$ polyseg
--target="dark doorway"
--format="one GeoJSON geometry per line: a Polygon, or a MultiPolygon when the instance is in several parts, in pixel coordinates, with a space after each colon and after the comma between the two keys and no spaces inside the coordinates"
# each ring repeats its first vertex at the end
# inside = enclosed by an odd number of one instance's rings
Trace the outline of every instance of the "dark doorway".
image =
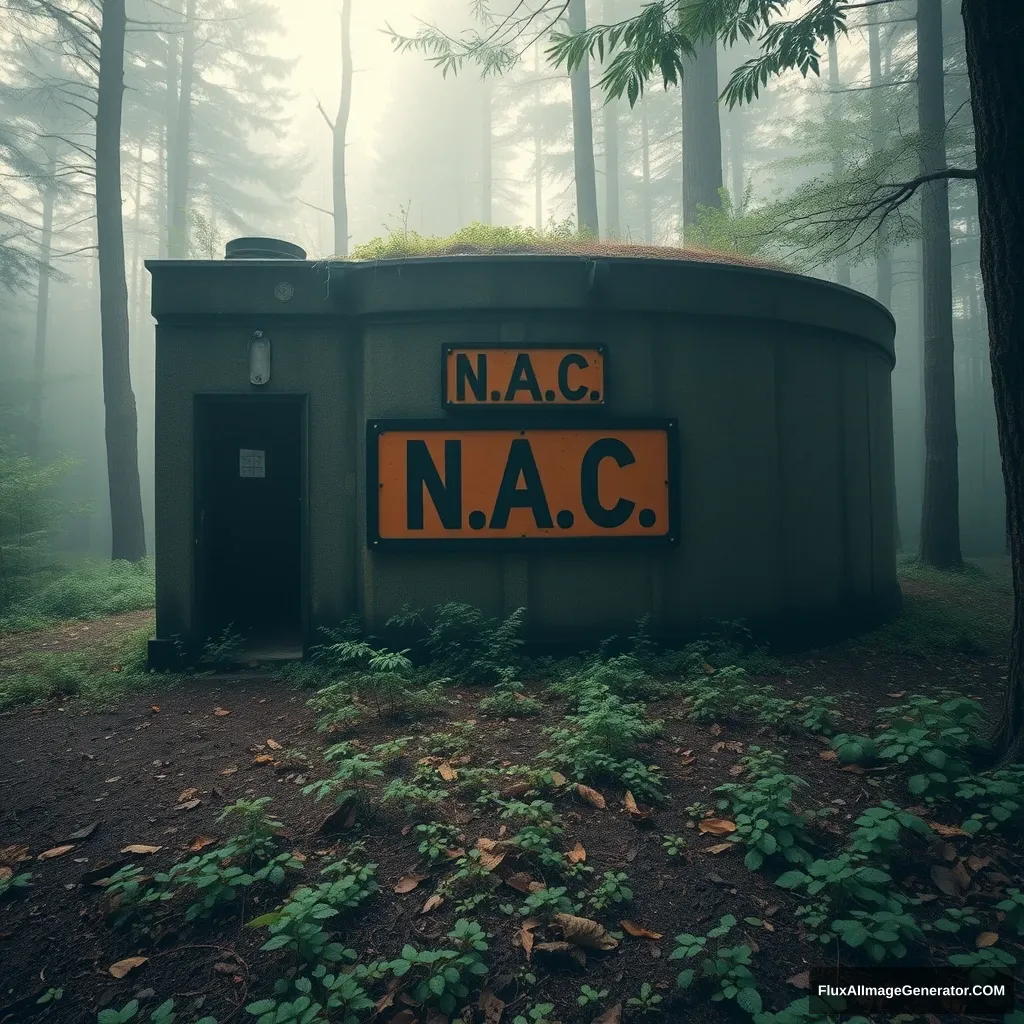
{"type": "Polygon", "coordinates": [[[220,637],[226,628],[245,637],[246,656],[294,656],[302,647],[302,578],[303,401],[300,397],[246,396],[237,398],[198,398],[196,411],[197,519],[197,616],[203,638],[220,637]]]}

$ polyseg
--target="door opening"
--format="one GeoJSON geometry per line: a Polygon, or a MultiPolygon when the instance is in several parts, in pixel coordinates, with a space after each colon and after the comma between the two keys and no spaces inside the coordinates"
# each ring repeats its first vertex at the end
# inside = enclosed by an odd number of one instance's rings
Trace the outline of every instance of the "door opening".
{"type": "Polygon", "coordinates": [[[198,398],[196,409],[196,539],[197,545],[196,578],[197,618],[202,638],[220,638],[226,629],[243,637],[245,658],[287,658],[301,655],[303,638],[302,563],[303,401],[300,397],[244,396],[236,398],[198,398]]]}

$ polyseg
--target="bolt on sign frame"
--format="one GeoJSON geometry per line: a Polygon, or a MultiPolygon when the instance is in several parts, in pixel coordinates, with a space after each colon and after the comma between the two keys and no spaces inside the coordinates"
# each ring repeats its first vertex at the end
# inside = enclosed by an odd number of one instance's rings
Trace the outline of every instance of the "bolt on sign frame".
{"type": "Polygon", "coordinates": [[[429,420],[371,420],[366,423],[367,543],[370,550],[601,550],[672,547],[679,543],[679,463],[676,419],[628,419],[596,422],[563,415],[555,421],[549,416],[498,422],[429,420]]]}

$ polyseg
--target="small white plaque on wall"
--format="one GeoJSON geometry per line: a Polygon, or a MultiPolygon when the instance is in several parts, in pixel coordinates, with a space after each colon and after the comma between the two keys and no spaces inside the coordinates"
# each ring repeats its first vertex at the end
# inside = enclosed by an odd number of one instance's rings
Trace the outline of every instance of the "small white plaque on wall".
{"type": "Polygon", "coordinates": [[[239,454],[239,477],[265,478],[265,450],[240,449],[239,454]]]}

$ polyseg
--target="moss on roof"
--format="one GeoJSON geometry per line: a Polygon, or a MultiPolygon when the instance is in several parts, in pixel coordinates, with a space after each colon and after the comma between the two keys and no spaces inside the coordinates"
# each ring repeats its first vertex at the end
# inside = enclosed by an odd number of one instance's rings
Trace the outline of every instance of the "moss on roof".
{"type": "Polygon", "coordinates": [[[678,260],[778,269],[783,269],[780,264],[734,252],[713,250],[701,247],[676,247],[601,240],[585,235],[560,231],[540,232],[530,228],[489,226],[481,224],[472,224],[447,237],[426,237],[413,232],[395,232],[355,247],[348,257],[326,257],[357,262],[430,256],[495,255],[574,255],[585,259],[602,258],[634,258],[678,260]]]}

